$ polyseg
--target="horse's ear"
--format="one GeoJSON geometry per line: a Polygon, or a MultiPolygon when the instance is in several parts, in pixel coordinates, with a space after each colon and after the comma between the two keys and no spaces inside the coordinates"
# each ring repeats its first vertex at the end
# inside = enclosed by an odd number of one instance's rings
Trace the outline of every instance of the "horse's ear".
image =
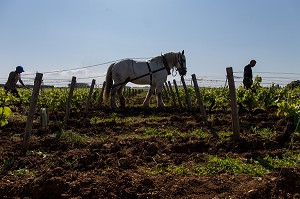
{"type": "Polygon", "coordinates": [[[182,52],[182,55],[184,55],[184,49],[182,52]]]}

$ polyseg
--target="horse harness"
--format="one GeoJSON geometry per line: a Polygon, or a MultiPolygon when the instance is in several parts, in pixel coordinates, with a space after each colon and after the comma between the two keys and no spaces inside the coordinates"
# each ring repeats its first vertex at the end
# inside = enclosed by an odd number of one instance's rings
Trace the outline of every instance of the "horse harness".
{"type": "Polygon", "coordinates": [[[146,63],[148,67],[149,73],[147,73],[143,75],[132,79],[128,78],[123,82],[118,84],[113,85],[112,87],[115,87],[120,85],[125,84],[131,81],[138,80],[136,79],[142,78],[146,76],[150,75],[150,85],[152,85],[152,74],[160,71],[165,69],[165,71],[166,69],[169,76],[171,74],[170,70],[171,70],[165,57],[163,56],[165,55],[161,55],[163,59],[163,61],[164,67],[153,71],[152,72],[148,61],[147,63],[146,61],[146,63]]]}

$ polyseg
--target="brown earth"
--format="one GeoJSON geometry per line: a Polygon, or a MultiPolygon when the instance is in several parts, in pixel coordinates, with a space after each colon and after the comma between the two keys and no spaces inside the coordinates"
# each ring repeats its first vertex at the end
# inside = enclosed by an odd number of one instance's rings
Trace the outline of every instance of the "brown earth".
{"type": "MultiPolygon", "coordinates": [[[[25,123],[24,119],[13,119],[8,125],[1,128],[0,135],[0,168],[2,168],[0,179],[0,198],[164,198],[290,198],[300,198],[300,166],[291,168],[275,169],[263,176],[259,177],[248,174],[233,174],[221,172],[215,175],[178,175],[165,172],[158,174],[152,174],[143,171],[153,169],[158,165],[165,169],[169,164],[177,165],[193,162],[198,163],[205,163],[209,155],[221,157],[237,157],[245,160],[262,158],[268,155],[272,157],[280,156],[291,146],[290,137],[285,136],[284,132],[289,133],[287,123],[283,118],[276,116],[276,108],[266,111],[260,110],[252,114],[244,113],[240,115],[241,138],[238,142],[234,142],[230,139],[222,142],[217,137],[200,138],[196,136],[183,137],[175,134],[171,139],[165,137],[154,135],[144,138],[140,138],[135,135],[143,135],[146,129],[173,129],[183,134],[198,128],[202,128],[204,132],[214,133],[232,131],[231,115],[229,111],[213,111],[209,116],[209,125],[205,126],[198,112],[192,113],[173,108],[166,108],[161,110],[134,107],[117,110],[114,115],[112,110],[92,111],[87,115],[72,112],[70,120],[64,129],[90,137],[89,141],[81,142],[74,142],[56,138],[54,135],[59,132],[62,127],[61,122],[64,116],[64,112],[54,112],[49,115],[50,122],[47,129],[42,129],[36,119],[33,128],[29,149],[25,155],[21,151],[21,136],[24,131],[25,123]],[[263,139],[254,133],[250,127],[256,127],[273,129],[277,134],[271,139],[263,139]],[[96,124],[91,124],[91,118],[96,116],[98,118],[113,118],[109,120],[103,120],[96,124]],[[134,121],[137,116],[145,119],[134,121]],[[150,122],[146,119],[150,117],[154,118],[150,122]]],[[[294,135],[293,150],[299,150],[299,135],[294,135]]],[[[14,118],[22,117],[16,113],[14,118]]]]}

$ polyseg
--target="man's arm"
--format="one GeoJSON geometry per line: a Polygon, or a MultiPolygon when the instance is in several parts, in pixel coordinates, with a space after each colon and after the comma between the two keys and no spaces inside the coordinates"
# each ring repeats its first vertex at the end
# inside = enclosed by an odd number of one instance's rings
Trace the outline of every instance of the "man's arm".
{"type": "Polygon", "coordinates": [[[21,77],[19,77],[19,81],[23,87],[27,88],[28,90],[28,88],[23,82],[21,79],[21,77]]]}

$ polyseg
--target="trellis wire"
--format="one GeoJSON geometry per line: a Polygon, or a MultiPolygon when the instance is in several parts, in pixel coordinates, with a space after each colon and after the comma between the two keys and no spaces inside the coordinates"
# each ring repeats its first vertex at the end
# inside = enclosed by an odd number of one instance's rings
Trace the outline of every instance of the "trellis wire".
{"type": "MultiPolygon", "coordinates": [[[[282,72],[268,72],[265,71],[261,72],[255,72],[253,76],[255,77],[257,75],[262,77],[261,85],[268,86],[273,84],[277,84],[281,86],[285,86],[292,81],[299,80],[300,78],[300,73],[282,72]],[[274,74],[277,76],[269,76],[274,74]],[[288,76],[292,74],[294,76],[288,76]],[[264,74],[263,76],[260,74],[264,74]],[[277,75],[280,74],[280,76],[277,75]]],[[[207,75],[205,76],[197,76],[197,81],[200,87],[219,87],[226,86],[226,75],[222,76],[211,76],[207,75]]],[[[103,65],[107,65],[118,61],[125,60],[123,59],[118,59],[116,60],[110,61],[97,64],[67,69],[48,71],[43,72],[44,75],[57,73],[64,72],[68,72],[76,70],[85,69],[103,65]]],[[[71,76],[68,78],[46,78],[45,75],[43,81],[44,85],[52,84],[59,85],[60,87],[69,86],[65,84],[71,83],[71,76]]],[[[77,77],[78,80],[85,80],[81,83],[89,83],[92,79],[96,78],[100,79],[105,77],[107,75],[93,75],[95,76],[81,77],[77,77]]],[[[242,85],[243,73],[242,71],[234,72],[235,81],[237,85],[242,85]]],[[[26,73],[22,75],[24,83],[33,84],[34,77],[27,77],[36,73],[26,73]]],[[[148,60],[154,57],[144,57],[142,58],[126,58],[124,59],[148,60]]],[[[4,84],[8,77],[0,77],[0,83],[4,84]]],[[[185,79],[188,83],[192,81],[191,78],[185,79]]],[[[177,82],[181,82],[178,78],[177,82]]],[[[48,85],[51,86],[53,85],[48,85]]]]}

